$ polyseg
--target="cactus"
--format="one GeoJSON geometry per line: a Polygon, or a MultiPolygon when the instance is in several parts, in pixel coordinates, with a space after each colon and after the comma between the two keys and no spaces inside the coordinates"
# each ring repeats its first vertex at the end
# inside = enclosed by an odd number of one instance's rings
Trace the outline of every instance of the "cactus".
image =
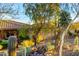
{"type": "Polygon", "coordinates": [[[16,54],[16,52],[17,40],[16,36],[10,36],[8,39],[8,52],[9,56],[15,56],[16,54]]]}
{"type": "Polygon", "coordinates": [[[79,42],[78,38],[79,40],[78,36],[76,36],[74,42],[75,45],[78,45],[79,43],[79,42]]]}

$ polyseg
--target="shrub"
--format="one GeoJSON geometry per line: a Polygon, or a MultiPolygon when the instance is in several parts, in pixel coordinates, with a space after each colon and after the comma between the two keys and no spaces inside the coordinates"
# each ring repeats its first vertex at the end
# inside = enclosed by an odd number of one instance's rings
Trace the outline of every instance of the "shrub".
{"type": "Polygon", "coordinates": [[[0,41],[0,45],[4,46],[3,47],[3,49],[7,48],[8,42],[8,40],[1,39],[3,40],[0,41]]]}
{"type": "Polygon", "coordinates": [[[24,28],[22,28],[18,30],[19,35],[18,36],[20,40],[21,41],[30,39],[30,38],[27,32],[26,28],[22,27],[24,28]]]}

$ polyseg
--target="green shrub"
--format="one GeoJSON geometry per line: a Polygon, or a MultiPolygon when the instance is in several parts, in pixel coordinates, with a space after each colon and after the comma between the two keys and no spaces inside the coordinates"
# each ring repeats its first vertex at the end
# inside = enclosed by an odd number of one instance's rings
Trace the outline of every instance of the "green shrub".
{"type": "Polygon", "coordinates": [[[3,47],[3,49],[7,48],[8,42],[8,40],[6,40],[2,39],[1,41],[0,39],[0,45],[4,46],[3,47]]]}
{"type": "Polygon", "coordinates": [[[19,38],[23,40],[28,39],[30,39],[28,35],[24,36],[26,37],[22,36],[19,36],[19,38]]]}

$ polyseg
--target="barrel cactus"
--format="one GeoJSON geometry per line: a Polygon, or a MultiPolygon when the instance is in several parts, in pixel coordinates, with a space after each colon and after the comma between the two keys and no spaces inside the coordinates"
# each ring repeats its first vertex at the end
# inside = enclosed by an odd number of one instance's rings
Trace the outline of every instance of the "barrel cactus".
{"type": "Polygon", "coordinates": [[[17,40],[16,36],[10,36],[8,39],[8,51],[10,55],[12,54],[13,56],[14,54],[11,53],[14,52],[12,51],[16,52],[17,40]]]}

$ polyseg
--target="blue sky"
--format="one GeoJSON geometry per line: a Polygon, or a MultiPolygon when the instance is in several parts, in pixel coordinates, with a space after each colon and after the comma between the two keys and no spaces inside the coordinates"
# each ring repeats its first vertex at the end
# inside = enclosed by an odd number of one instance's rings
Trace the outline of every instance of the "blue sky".
{"type": "Polygon", "coordinates": [[[16,17],[17,18],[16,21],[19,21],[25,23],[29,23],[30,19],[29,21],[29,17],[28,17],[24,14],[24,10],[23,5],[22,3],[17,3],[19,4],[16,4],[14,8],[18,10],[19,12],[18,16],[17,14],[16,17]],[[18,9],[18,7],[19,7],[19,8],[18,9]]]}
{"type": "MultiPolygon", "coordinates": [[[[30,22],[29,17],[27,17],[24,13],[23,4],[21,3],[17,3],[13,5],[15,6],[12,7],[12,10],[17,10],[19,13],[15,15],[11,15],[15,18],[14,19],[10,19],[12,18],[10,14],[7,15],[5,14],[3,19],[7,19],[6,18],[8,19],[17,21],[25,23],[29,23],[30,22]]],[[[5,5],[5,4],[4,2],[2,5],[5,5]]],[[[8,5],[10,4],[6,4],[7,5],[8,5]]],[[[1,9],[1,5],[0,6],[1,9]]]]}
{"type": "MultiPolygon", "coordinates": [[[[29,17],[27,17],[24,13],[23,4],[21,3],[17,3],[13,5],[15,6],[12,7],[13,10],[17,10],[19,13],[16,15],[14,15],[14,19],[11,19],[11,16],[9,15],[7,15],[3,18],[8,18],[12,20],[13,20],[20,22],[26,23],[30,23],[30,21],[29,17]]],[[[71,17],[74,18],[74,14],[72,12],[71,17]]],[[[63,6],[60,7],[63,8],[63,6]]],[[[4,5],[3,3],[2,5],[4,5]]],[[[1,8],[1,4],[0,6],[1,8]]],[[[66,10],[66,9],[65,8],[65,10],[66,10]]]]}

